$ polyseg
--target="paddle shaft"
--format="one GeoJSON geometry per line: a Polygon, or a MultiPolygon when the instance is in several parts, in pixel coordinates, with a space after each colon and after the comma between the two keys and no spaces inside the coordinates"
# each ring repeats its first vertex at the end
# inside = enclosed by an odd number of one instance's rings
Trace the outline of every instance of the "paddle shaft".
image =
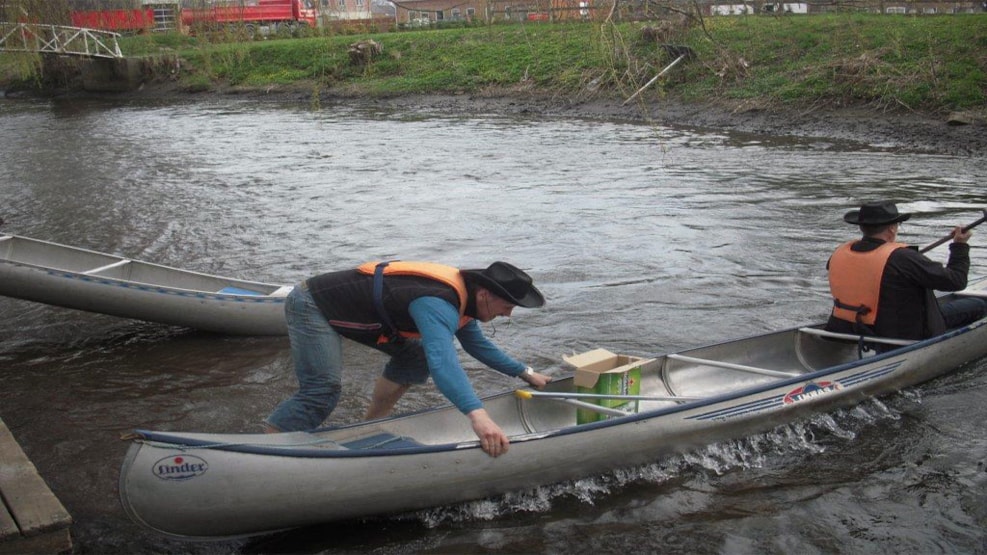
{"type": "MultiPolygon", "coordinates": [[[[953,233],[950,233],[931,244],[919,250],[919,253],[925,253],[939,246],[953,238],[953,233]]],[[[987,210],[984,210],[984,216],[961,229],[964,232],[968,231],[987,221],[987,210]]]]}

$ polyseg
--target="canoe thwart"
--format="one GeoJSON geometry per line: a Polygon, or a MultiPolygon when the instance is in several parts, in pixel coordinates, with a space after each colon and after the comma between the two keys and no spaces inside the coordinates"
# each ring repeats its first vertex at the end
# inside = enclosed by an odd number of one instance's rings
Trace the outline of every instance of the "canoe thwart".
{"type": "Polygon", "coordinates": [[[694,401],[704,399],[700,397],[674,396],[625,395],[615,394],[580,393],[558,392],[544,392],[525,390],[516,390],[515,395],[522,399],[531,399],[536,397],[562,399],[566,398],[577,399],[609,399],[635,401],[668,401],[679,402],[694,401]]]}
{"type": "Polygon", "coordinates": [[[862,340],[869,343],[877,343],[901,346],[911,345],[917,341],[912,340],[896,339],[871,336],[864,336],[831,332],[825,330],[814,328],[805,328],[799,328],[800,332],[821,337],[835,339],[841,339],[855,342],[862,340]]]}
{"type": "MultiPolygon", "coordinates": [[[[576,407],[611,416],[626,416],[631,413],[614,408],[607,407],[567,397],[550,395],[536,395],[554,401],[571,405],[576,407]]],[[[536,397],[535,392],[527,390],[515,390],[515,396],[521,399],[531,399],[536,397]]]]}
{"type": "Polygon", "coordinates": [[[780,371],[738,364],[725,362],[709,359],[698,358],[676,354],[668,354],[667,358],[673,360],[729,369],[758,374],[781,378],[786,378],[798,376],[799,372],[780,371]]]}
{"type": "Polygon", "coordinates": [[[83,274],[90,275],[95,274],[111,269],[123,266],[130,263],[132,261],[128,259],[123,259],[110,264],[109,264],[86,271],[82,272],[83,274]]]}

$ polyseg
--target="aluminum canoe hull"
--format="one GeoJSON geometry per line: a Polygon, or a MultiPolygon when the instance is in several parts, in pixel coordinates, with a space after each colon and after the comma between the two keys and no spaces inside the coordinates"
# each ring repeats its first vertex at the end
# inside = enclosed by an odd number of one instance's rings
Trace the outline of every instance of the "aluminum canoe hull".
{"type": "MultiPolygon", "coordinates": [[[[810,332],[821,326],[786,330],[659,356],[642,364],[641,395],[702,398],[696,401],[641,400],[636,413],[577,426],[574,406],[545,398],[521,400],[510,391],[483,399],[486,409],[511,438],[509,453],[493,460],[481,451],[466,418],[451,406],[339,428],[282,434],[224,434],[136,431],[123,464],[119,486],[121,503],[131,519],[162,534],[189,539],[217,539],[253,535],[337,520],[396,513],[456,503],[596,475],[619,468],[655,462],[668,455],[770,429],[809,415],[850,405],[927,381],[987,355],[987,318],[964,328],[879,355],[868,354],[860,360],[855,342],[827,339],[810,332]],[[792,374],[784,377],[724,367],[724,364],[792,374]]],[[[573,392],[571,376],[552,382],[546,392],[573,392]]]]}
{"type": "Polygon", "coordinates": [[[0,295],[62,307],[231,335],[287,335],[287,329],[284,317],[284,300],[291,286],[228,278],[174,268],[24,237],[0,234],[0,295]]]}

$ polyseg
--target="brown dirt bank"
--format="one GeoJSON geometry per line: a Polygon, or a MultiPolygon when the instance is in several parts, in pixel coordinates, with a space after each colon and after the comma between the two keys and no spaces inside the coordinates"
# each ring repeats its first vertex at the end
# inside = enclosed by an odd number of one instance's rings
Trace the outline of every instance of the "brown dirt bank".
{"type": "MultiPolygon", "coordinates": [[[[766,136],[794,137],[866,145],[886,151],[980,157],[987,157],[987,110],[963,114],[965,124],[951,123],[951,114],[934,114],[909,111],[884,111],[862,106],[836,107],[818,106],[802,110],[776,106],[759,106],[752,103],[726,103],[722,102],[690,103],[668,97],[623,105],[623,99],[596,97],[586,100],[527,91],[497,91],[480,94],[431,94],[369,99],[365,97],[329,91],[319,96],[321,104],[344,103],[370,104],[384,108],[411,108],[447,114],[491,113],[512,115],[619,120],[766,136]]],[[[272,97],[284,100],[293,96],[290,91],[238,91],[256,98],[272,97]]],[[[310,89],[306,92],[296,92],[297,101],[311,102],[313,97],[310,89]]]]}
{"type": "MultiPolygon", "coordinates": [[[[701,103],[682,102],[671,96],[623,104],[623,99],[609,98],[599,94],[575,98],[526,90],[490,90],[482,94],[435,94],[374,98],[344,90],[322,90],[318,96],[320,105],[344,104],[369,105],[383,108],[424,110],[444,114],[492,114],[617,120],[749,134],[757,136],[790,137],[865,145],[887,151],[978,157],[987,157],[987,109],[962,114],[966,123],[958,125],[950,115],[901,110],[889,111],[863,106],[808,106],[803,109],[773,105],[760,105],[754,102],[730,103],[720,101],[701,103]]],[[[222,88],[207,92],[192,93],[181,90],[174,81],[151,81],[135,91],[111,94],[125,99],[148,98],[184,100],[229,95],[265,102],[312,104],[315,100],[316,85],[302,83],[294,86],[263,89],[222,88]]],[[[105,96],[76,91],[62,91],[62,95],[105,96]]]]}
{"type": "Polygon", "coordinates": [[[636,121],[655,124],[768,136],[777,136],[827,140],[842,143],[857,143],[895,152],[987,157],[987,118],[982,114],[965,114],[966,124],[950,123],[950,116],[912,112],[889,112],[860,107],[824,107],[801,111],[792,108],[758,107],[747,104],[703,103],[687,103],[668,98],[623,106],[622,100],[600,99],[585,101],[571,101],[533,96],[426,95],[373,100],[377,105],[397,107],[426,107],[431,110],[448,113],[491,113],[636,121]]]}

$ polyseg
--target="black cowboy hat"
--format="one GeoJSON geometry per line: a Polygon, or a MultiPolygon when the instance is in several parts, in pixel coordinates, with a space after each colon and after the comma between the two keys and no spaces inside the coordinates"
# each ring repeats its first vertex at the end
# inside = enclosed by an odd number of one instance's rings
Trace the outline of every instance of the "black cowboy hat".
{"type": "Polygon", "coordinates": [[[530,276],[518,268],[506,262],[496,261],[484,270],[461,270],[464,278],[477,284],[487,289],[499,297],[512,303],[527,308],[541,307],[545,302],[543,295],[534,287],[530,276]]]}
{"type": "Polygon", "coordinates": [[[881,225],[888,225],[906,221],[911,217],[911,213],[899,213],[895,203],[888,201],[880,201],[863,204],[859,210],[854,210],[849,212],[844,215],[844,221],[851,224],[876,226],[881,225]]]}

